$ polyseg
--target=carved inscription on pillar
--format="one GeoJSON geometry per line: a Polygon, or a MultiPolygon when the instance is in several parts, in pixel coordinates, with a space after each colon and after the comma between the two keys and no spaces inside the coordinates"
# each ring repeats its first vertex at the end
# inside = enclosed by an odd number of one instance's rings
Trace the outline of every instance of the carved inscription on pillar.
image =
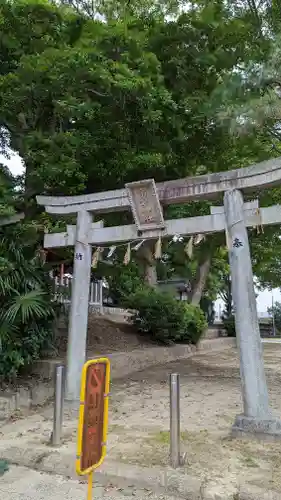
{"type": "Polygon", "coordinates": [[[156,186],[154,180],[150,179],[126,184],[126,187],[135,222],[139,231],[159,229],[163,229],[165,226],[162,210],[157,193],[156,186]]]}

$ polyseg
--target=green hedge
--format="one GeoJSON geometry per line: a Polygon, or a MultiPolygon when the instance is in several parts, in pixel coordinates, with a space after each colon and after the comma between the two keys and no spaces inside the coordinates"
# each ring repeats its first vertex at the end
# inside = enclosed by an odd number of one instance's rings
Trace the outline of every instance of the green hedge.
{"type": "Polygon", "coordinates": [[[153,339],[166,344],[179,343],[189,343],[196,344],[207,327],[207,323],[203,312],[199,307],[177,300],[169,294],[150,288],[137,291],[129,296],[126,301],[126,307],[137,311],[132,318],[134,324],[140,333],[148,335],[153,339]]]}

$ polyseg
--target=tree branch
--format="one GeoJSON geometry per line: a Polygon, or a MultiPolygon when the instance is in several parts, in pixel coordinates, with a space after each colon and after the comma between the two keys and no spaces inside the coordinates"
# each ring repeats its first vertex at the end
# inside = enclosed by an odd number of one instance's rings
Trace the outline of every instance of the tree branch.
{"type": "Polygon", "coordinates": [[[91,92],[101,97],[108,97],[111,95],[109,94],[103,94],[93,89],[87,89],[88,92],[91,92]]]}

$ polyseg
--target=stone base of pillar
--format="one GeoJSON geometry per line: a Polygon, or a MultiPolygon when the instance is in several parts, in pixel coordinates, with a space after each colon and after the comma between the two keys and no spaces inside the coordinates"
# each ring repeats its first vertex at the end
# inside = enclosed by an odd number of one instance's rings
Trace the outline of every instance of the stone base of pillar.
{"type": "Polygon", "coordinates": [[[232,428],[232,435],[233,437],[263,440],[266,441],[277,441],[281,440],[281,421],[280,419],[269,416],[268,419],[262,419],[251,417],[247,417],[243,415],[236,416],[234,424],[232,428]]]}

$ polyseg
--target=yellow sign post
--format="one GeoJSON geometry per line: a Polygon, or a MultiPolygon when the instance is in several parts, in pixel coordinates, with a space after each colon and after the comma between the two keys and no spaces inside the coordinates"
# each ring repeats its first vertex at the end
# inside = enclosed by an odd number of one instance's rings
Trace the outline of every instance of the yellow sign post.
{"type": "Polygon", "coordinates": [[[106,453],[106,445],[108,421],[108,403],[110,383],[110,363],[108,358],[100,358],[98,359],[90,360],[84,364],[82,373],[80,401],[77,448],[76,465],[76,472],[80,475],[88,475],[88,489],[87,500],[92,500],[93,475],[93,471],[103,463],[106,453]]]}

